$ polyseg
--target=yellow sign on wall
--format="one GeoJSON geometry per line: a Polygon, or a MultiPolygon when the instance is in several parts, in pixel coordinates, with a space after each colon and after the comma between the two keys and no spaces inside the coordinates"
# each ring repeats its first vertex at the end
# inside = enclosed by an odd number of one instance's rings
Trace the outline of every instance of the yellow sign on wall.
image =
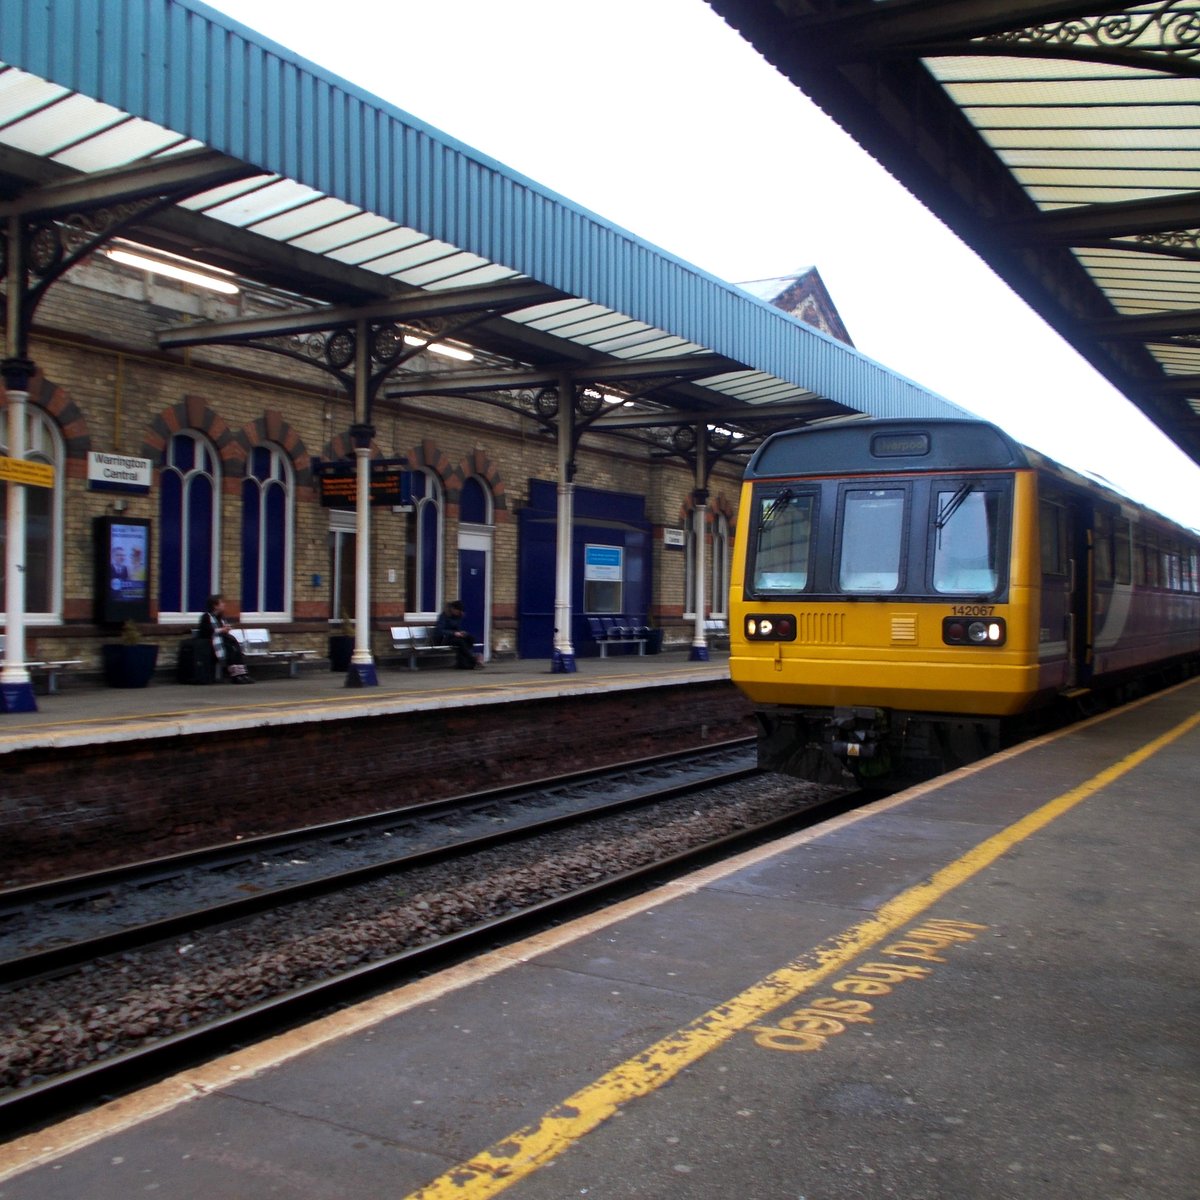
{"type": "Polygon", "coordinates": [[[0,457],[0,479],[37,487],[54,488],[54,469],[51,465],[6,457],[0,457]]]}

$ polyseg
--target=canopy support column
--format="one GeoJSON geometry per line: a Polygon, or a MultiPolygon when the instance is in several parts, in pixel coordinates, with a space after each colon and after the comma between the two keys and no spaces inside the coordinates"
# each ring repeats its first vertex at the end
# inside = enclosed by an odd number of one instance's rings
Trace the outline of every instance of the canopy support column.
{"type": "Polygon", "coordinates": [[[369,423],[369,351],[366,320],[359,320],[356,329],[356,364],[354,384],[354,422],[350,431],[356,458],[356,518],[355,645],[345,683],[347,687],[379,686],[370,643],[370,511],[371,443],[375,430],[369,423]]]}
{"type": "Polygon", "coordinates": [[[577,669],[571,633],[572,618],[571,565],[573,539],[574,445],[574,384],[568,377],[563,377],[558,384],[559,397],[557,431],[558,470],[556,540],[556,568],[552,673],[574,673],[577,669]]]}
{"type": "Polygon", "coordinates": [[[694,594],[693,601],[695,618],[692,644],[689,656],[690,661],[709,661],[705,620],[706,577],[707,475],[707,426],[703,422],[697,426],[693,520],[694,524],[694,594]]]}
{"type": "MultiPolygon", "coordinates": [[[[5,603],[6,625],[3,667],[0,671],[0,711],[12,713],[38,711],[25,658],[26,558],[26,485],[10,479],[7,488],[5,569],[6,573],[5,603]]],[[[34,364],[22,356],[25,348],[21,318],[24,297],[21,222],[15,215],[7,221],[6,343],[9,355],[0,366],[6,389],[8,413],[8,458],[24,461],[26,448],[26,405],[29,381],[35,370],[34,364]]]]}

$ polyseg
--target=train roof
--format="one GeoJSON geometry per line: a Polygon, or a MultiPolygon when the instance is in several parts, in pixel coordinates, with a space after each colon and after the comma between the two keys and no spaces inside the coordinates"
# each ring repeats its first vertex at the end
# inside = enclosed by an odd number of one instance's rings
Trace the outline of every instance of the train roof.
{"type": "Polygon", "coordinates": [[[1033,466],[1028,451],[992,423],[969,419],[851,419],[819,423],[773,434],[755,451],[744,472],[747,480],[811,474],[958,470],[968,466],[984,470],[1033,466]]]}

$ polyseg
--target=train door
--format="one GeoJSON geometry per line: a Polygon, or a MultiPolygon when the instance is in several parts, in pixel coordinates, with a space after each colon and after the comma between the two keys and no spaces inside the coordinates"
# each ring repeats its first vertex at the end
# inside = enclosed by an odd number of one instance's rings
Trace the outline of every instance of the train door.
{"type": "Polygon", "coordinates": [[[1094,613],[1093,566],[1093,517],[1090,505],[1056,488],[1044,488],[1039,501],[1041,578],[1039,658],[1044,686],[1059,690],[1086,687],[1091,679],[1094,613]]]}
{"type": "Polygon", "coordinates": [[[1094,615],[1094,534],[1092,505],[1080,499],[1067,504],[1069,568],[1069,599],[1067,645],[1069,665],[1068,687],[1087,687],[1093,674],[1094,615]]]}

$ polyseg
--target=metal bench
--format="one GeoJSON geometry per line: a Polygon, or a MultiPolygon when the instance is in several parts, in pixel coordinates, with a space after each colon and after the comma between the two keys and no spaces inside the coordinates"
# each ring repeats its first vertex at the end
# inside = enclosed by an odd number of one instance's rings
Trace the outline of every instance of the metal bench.
{"type": "Polygon", "coordinates": [[[316,651],[305,649],[272,649],[270,630],[263,627],[235,627],[229,631],[241,646],[244,658],[248,663],[255,660],[287,663],[289,677],[297,677],[299,664],[317,657],[316,651]]]}
{"type": "Polygon", "coordinates": [[[729,634],[726,620],[717,618],[706,618],[704,624],[706,643],[717,648],[729,648],[729,634]]]}
{"type": "Polygon", "coordinates": [[[639,655],[645,655],[648,632],[645,626],[629,623],[625,617],[589,617],[587,619],[592,638],[598,644],[601,658],[606,658],[608,649],[615,645],[637,645],[639,655]]]}
{"type": "Polygon", "coordinates": [[[413,624],[391,627],[392,650],[407,659],[409,670],[418,671],[418,662],[421,658],[440,657],[453,657],[453,650],[451,646],[434,644],[432,626],[413,624]]]}
{"type": "MultiPolygon", "coordinates": [[[[82,665],[83,659],[64,659],[62,660],[38,660],[25,662],[24,666],[31,676],[45,680],[47,694],[55,694],[59,691],[58,684],[59,675],[82,665]]],[[[0,659],[5,655],[5,636],[0,634],[0,659]]]]}

